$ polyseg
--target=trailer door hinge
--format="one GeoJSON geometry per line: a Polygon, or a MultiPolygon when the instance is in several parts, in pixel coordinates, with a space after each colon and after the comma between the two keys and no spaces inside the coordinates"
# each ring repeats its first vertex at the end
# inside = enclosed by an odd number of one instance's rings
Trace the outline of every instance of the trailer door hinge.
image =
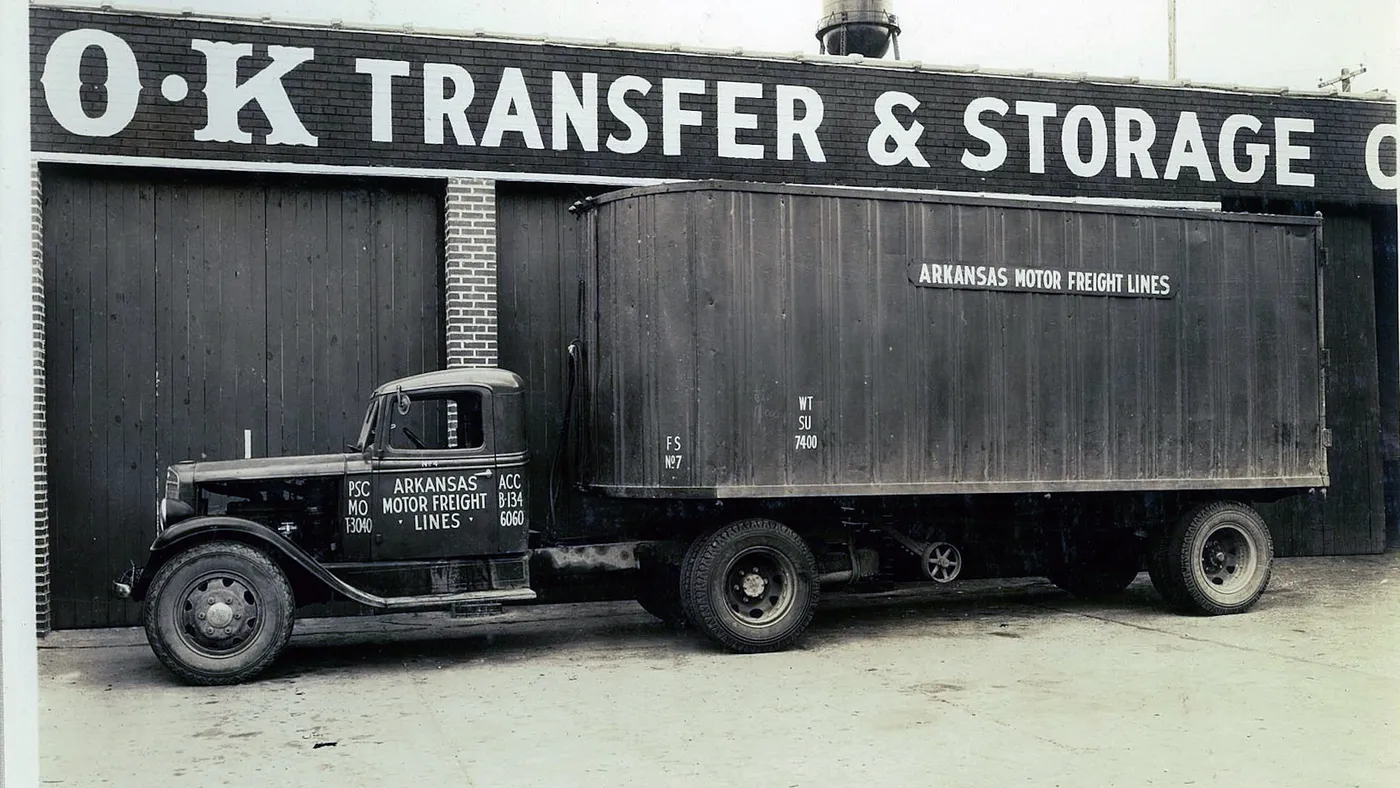
{"type": "Polygon", "coordinates": [[[1324,448],[1331,448],[1333,444],[1333,431],[1329,428],[1322,428],[1322,444],[1324,448]]]}
{"type": "Polygon", "coordinates": [[[1328,253],[1327,249],[1323,248],[1318,250],[1318,261],[1319,267],[1326,267],[1328,264],[1328,253]]]}
{"type": "Polygon", "coordinates": [[[1326,348],[1320,348],[1320,364],[1325,369],[1330,369],[1331,362],[1330,357],[1330,349],[1326,348]]]}

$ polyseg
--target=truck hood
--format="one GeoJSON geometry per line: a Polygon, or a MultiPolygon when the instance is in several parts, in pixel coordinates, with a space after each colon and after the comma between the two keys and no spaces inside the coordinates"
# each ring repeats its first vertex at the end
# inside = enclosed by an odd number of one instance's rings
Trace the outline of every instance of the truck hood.
{"type": "Polygon", "coordinates": [[[186,462],[176,464],[171,468],[186,482],[201,483],[279,478],[341,475],[345,473],[348,461],[359,458],[360,454],[327,454],[280,457],[270,457],[220,461],[186,462]]]}

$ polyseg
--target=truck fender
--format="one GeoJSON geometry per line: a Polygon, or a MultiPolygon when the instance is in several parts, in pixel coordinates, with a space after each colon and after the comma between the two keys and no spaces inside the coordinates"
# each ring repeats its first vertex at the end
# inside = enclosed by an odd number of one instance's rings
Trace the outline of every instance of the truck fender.
{"type": "Polygon", "coordinates": [[[312,556],[265,525],[241,518],[221,515],[195,517],[181,521],[160,533],[150,547],[148,562],[139,573],[131,587],[130,598],[139,602],[143,599],[152,578],[164,563],[179,552],[197,544],[217,539],[225,539],[251,545],[265,550],[286,570],[294,567],[323,584],[327,588],[356,602],[374,607],[383,607],[382,600],[350,585],[334,575],[312,556]]]}

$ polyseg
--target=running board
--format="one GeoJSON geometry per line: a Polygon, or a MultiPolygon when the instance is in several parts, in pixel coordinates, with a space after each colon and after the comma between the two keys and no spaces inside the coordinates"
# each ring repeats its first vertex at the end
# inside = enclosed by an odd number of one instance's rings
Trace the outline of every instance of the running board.
{"type": "Polygon", "coordinates": [[[535,600],[538,596],[533,589],[527,588],[473,591],[446,594],[427,595],[385,598],[362,592],[363,596],[355,600],[375,608],[390,610],[430,607],[444,607],[462,603],[505,602],[522,602],[535,600]]]}

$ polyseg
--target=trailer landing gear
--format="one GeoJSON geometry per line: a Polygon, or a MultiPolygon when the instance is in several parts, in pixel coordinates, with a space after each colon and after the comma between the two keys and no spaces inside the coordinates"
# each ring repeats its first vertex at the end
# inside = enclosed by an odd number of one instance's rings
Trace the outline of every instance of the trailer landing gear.
{"type": "Polygon", "coordinates": [[[950,583],[959,576],[962,566],[962,556],[957,547],[947,542],[933,542],[923,549],[921,559],[921,567],[926,577],[938,583],[950,583]]]}

